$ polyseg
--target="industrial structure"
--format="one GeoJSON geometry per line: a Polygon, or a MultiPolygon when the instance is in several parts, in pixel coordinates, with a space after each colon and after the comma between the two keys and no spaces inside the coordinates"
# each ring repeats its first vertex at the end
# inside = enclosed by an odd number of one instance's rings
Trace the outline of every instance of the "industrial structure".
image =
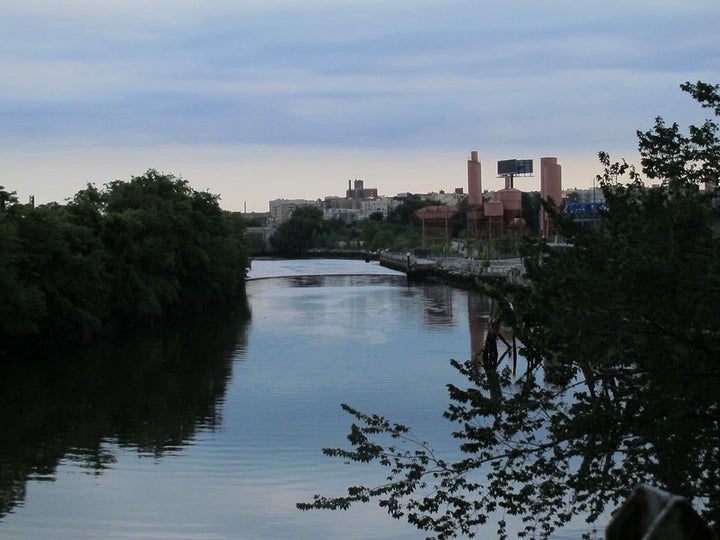
{"type": "MultiPolygon", "coordinates": [[[[498,177],[504,178],[505,183],[504,188],[492,193],[483,193],[481,164],[479,160],[477,151],[472,151],[468,163],[468,199],[467,222],[467,239],[469,244],[478,243],[484,240],[491,240],[508,231],[521,231],[525,224],[521,216],[522,210],[522,192],[514,186],[515,177],[527,177],[533,175],[533,161],[529,159],[511,159],[498,161],[497,166],[498,177]]],[[[554,201],[558,206],[562,201],[562,179],[561,168],[555,157],[542,157],[540,161],[541,198],[554,201]]],[[[552,232],[552,224],[545,212],[541,211],[540,221],[542,234],[546,236],[552,232]]]]}
{"type": "MultiPolygon", "coordinates": [[[[562,204],[562,167],[557,162],[557,158],[553,157],[545,157],[541,159],[541,198],[558,206],[562,204]]],[[[540,214],[540,231],[542,236],[546,237],[553,233],[553,225],[551,220],[545,211],[541,209],[540,214]]]]}
{"type": "Polygon", "coordinates": [[[346,198],[358,201],[370,199],[374,199],[378,197],[378,192],[377,188],[365,188],[363,180],[355,179],[353,187],[351,189],[351,181],[348,179],[348,188],[346,192],[346,198]]]}
{"type": "MultiPolygon", "coordinates": [[[[466,245],[468,256],[483,245],[492,245],[493,241],[508,233],[522,233],[526,226],[523,216],[523,193],[515,187],[515,179],[533,176],[534,164],[533,159],[505,159],[497,162],[497,177],[504,179],[504,187],[494,192],[483,191],[482,178],[482,165],[477,151],[471,151],[467,164],[467,198],[466,245]]],[[[362,179],[349,180],[345,197],[329,196],[322,200],[297,200],[278,199],[270,202],[268,226],[276,226],[288,220],[297,207],[312,205],[322,209],[326,219],[364,219],[374,214],[387,217],[391,210],[399,205],[408,194],[399,194],[395,197],[379,196],[377,188],[366,188],[362,179]]],[[[422,247],[427,248],[437,244],[450,244],[452,240],[452,221],[459,212],[458,202],[465,197],[462,188],[456,188],[454,193],[441,192],[423,195],[424,199],[438,200],[439,205],[422,208],[416,214],[422,224],[422,247]]],[[[540,162],[540,197],[559,206],[563,203],[562,178],[562,168],[555,157],[541,157],[540,162]]],[[[553,234],[553,223],[548,213],[541,209],[539,216],[528,217],[534,225],[536,217],[540,234],[546,237],[553,234]]],[[[597,219],[597,210],[602,210],[603,205],[591,205],[592,213],[587,205],[574,207],[573,217],[590,222],[597,219]]],[[[580,202],[585,193],[575,190],[574,197],[580,202]]],[[[593,188],[592,199],[594,204],[597,194],[593,188]]]]}
{"type": "Polygon", "coordinates": [[[458,212],[457,207],[441,205],[434,205],[421,208],[416,213],[417,217],[421,220],[422,228],[422,249],[427,248],[433,243],[449,244],[451,240],[451,221],[458,212]]]}

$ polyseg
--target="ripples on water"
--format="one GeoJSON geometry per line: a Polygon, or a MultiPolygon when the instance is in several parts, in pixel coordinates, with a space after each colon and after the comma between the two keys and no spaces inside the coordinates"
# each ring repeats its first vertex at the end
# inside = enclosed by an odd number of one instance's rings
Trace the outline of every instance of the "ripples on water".
{"type": "Polygon", "coordinates": [[[414,427],[417,434],[447,454],[457,453],[449,425],[440,417],[447,404],[447,382],[463,383],[449,364],[449,358],[467,359],[478,341],[486,306],[477,296],[440,285],[408,286],[404,277],[371,262],[306,260],[302,261],[254,261],[248,285],[248,305],[233,316],[145,342],[102,348],[30,372],[18,365],[1,384],[0,444],[0,538],[286,539],[416,539],[424,535],[373,505],[360,506],[348,512],[298,512],[294,505],[316,493],[341,494],[348,485],[381,482],[385,477],[377,467],[344,463],[322,456],[322,447],[344,446],[351,419],[339,408],[342,402],[414,427]],[[250,319],[242,315],[249,307],[250,319]]]}

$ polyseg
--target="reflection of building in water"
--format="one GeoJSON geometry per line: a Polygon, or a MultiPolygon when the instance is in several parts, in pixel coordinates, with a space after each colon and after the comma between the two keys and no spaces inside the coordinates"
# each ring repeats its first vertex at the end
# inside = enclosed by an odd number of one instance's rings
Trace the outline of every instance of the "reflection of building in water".
{"type": "Polygon", "coordinates": [[[468,316],[470,335],[471,359],[479,359],[481,356],[487,331],[487,326],[491,311],[492,300],[483,294],[468,292],[468,316]]]}
{"type": "Polygon", "coordinates": [[[425,300],[424,321],[427,326],[432,327],[446,327],[453,326],[453,291],[452,287],[427,285],[423,289],[425,300]]]}
{"type": "Polygon", "coordinates": [[[468,316],[470,335],[471,359],[479,364],[477,365],[483,367],[484,350],[486,346],[493,347],[490,357],[496,359],[496,364],[491,367],[495,370],[503,361],[511,361],[513,372],[515,372],[517,363],[515,344],[512,330],[500,325],[493,310],[493,300],[484,294],[468,292],[468,316]],[[488,332],[492,332],[496,335],[488,341],[488,332]]]}
{"type": "MultiPolygon", "coordinates": [[[[513,335],[511,330],[502,326],[496,318],[493,322],[494,310],[494,301],[487,296],[477,291],[467,291],[468,313],[468,322],[470,337],[470,359],[477,362],[479,367],[483,365],[483,352],[486,346],[488,332],[494,332],[495,336],[491,341],[494,353],[492,356],[495,360],[495,367],[507,361],[511,362],[514,371],[516,360],[512,349],[514,341],[513,335]]],[[[424,299],[424,322],[427,327],[445,328],[454,326],[453,300],[454,294],[454,288],[446,286],[426,285],[422,288],[424,299]]]]}

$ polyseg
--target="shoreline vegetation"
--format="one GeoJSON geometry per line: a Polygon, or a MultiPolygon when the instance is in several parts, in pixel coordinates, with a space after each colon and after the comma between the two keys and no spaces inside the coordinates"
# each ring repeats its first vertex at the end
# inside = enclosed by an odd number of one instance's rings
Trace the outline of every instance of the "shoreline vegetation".
{"type": "MultiPolygon", "coordinates": [[[[343,461],[367,464],[383,472],[381,484],[354,483],[338,494],[317,493],[295,504],[301,510],[336,510],[371,501],[438,540],[493,532],[497,538],[520,537],[548,538],[579,515],[589,524],[586,538],[595,537],[608,511],[626,501],[638,486],[645,485],[684,499],[709,527],[704,537],[720,534],[720,403],[716,386],[720,378],[720,287],[716,281],[720,268],[720,126],[720,86],[697,82],[680,86],[714,117],[684,131],[658,117],[650,131],[637,131],[642,171],[601,151],[599,158],[604,171],[597,179],[607,206],[595,227],[575,222],[544,201],[562,245],[539,238],[524,238],[521,247],[524,272],[523,284],[483,285],[483,290],[495,301],[493,321],[513,329],[528,367],[520,376],[497,362],[497,349],[489,338],[482,352],[466,362],[450,360],[465,380],[459,385],[448,384],[449,404],[443,416],[454,426],[453,435],[464,455],[448,461],[412,433],[412,426],[395,422],[376,411],[364,411],[344,402],[350,425],[345,446],[324,448],[323,454],[343,461]],[[521,518],[523,530],[510,530],[505,515],[521,518]]],[[[632,535],[645,526],[635,511],[620,532],[632,535]]]]}
{"type": "Polygon", "coordinates": [[[101,189],[89,184],[64,204],[53,203],[37,206],[19,203],[15,194],[0,186],[0,288],[4,292],[0,308],[0,358],[12,356],[25,360],[28,355],[86,344],[97,338],[118,336],[131,331],[155,327],[211,307],[216,309],[244,295],[244,282],[249,261],[243,216],[220,209],[217,195],[192,189],[185,179],[151,170],[128,181],[111,181],[101,189]]]}

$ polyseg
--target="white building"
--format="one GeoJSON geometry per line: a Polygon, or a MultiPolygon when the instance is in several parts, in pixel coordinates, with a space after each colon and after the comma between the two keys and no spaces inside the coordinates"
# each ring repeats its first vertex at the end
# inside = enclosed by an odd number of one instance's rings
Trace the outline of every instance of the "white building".
{"type": "Polygon", "coordinates": [[[391,210],[399,204],[391,198],[382,196],[375,198],[361,201],[361,218],[367,218],[371,215],[377,213],[381,213],[385,219],[391,210]]]}
{"type": "Polygon", "coordinates": [[[449,192],[440,191],[439,193],[433,192],[421,195],[422,200],[434,200],[439,202],[444,205],[451,206],[453,207],[458,205],[460,201],[464,199],[467,196],[461,191],[449,192]]]}

